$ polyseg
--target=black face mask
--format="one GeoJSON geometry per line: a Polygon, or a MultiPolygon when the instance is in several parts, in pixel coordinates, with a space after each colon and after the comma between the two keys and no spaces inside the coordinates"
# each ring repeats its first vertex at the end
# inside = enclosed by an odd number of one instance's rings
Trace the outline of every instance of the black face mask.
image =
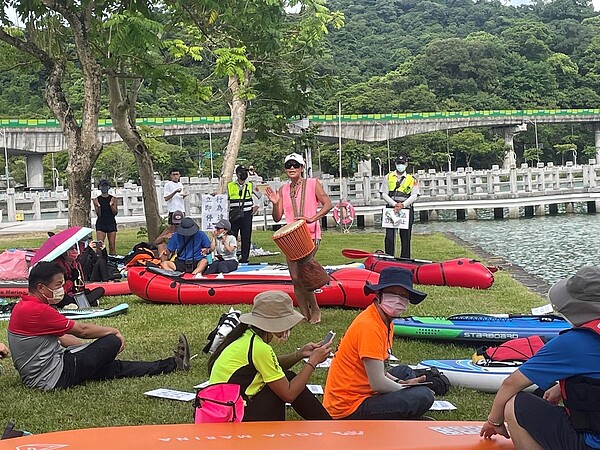
{"type": "Polygon", "coordinates": [[[248,177],[248,172],[240,172],[238,175],[238,179],[241,181],[245,181],[248,177]]]}

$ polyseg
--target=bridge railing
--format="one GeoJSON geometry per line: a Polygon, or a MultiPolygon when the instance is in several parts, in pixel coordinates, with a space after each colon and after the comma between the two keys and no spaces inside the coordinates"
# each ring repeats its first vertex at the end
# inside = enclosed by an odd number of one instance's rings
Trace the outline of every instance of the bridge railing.
{"type": "MultiPolygon", "coordinates": [[[[466,202],[478,200],[500,200],[563,193],[600,192],[600,167],[594,159],[589,164],[575,166],[569,163],[564,166],[545,165],[541,164],[537,167],[522,166],[514,169],[501,169],[496,166],[489,170],[474,170],[470,168],[459,168],[453,172],[420,171],[416,174],[421,194],[419,201],[415,205],[417,210],[436,209],[435,202],[466,202]]],[[[29,192],[15,192],[14,188],[0,195],[0,209],[4,220],[13,221],[20,219],[66,218],[68,214],[68,203],[67,192],[61,186],[55,191],[29,192]]],[[[340,179],[326,174],[321,179],[324,189],[334,203],[341,199],[349,201],[355,206],[364,210],[375,211],[384,204],[378,192],[385,177],[356,174],[353,178],[340,179]]],[[[187,213],[196,216],[200,215],[202,194],[216,192],[219,179],[182,177],[182,181],[191,194],[185,200],[187,213]]],[[[120,216],[142,216],[144,212],[142,188],[132,183],[127,183],[113,192],[118,198],[120,216]]],[[[258,178],[253,181],[258,190],[263,192],[267,184],[274,188],[281,186],[283,181],[276,179],[266,182],[258,178]]],[[[163,183],[157,180],[156,188],[162,214],[166,216],[166,205],[163,199],[163,183]]],[[[262,206],[268,215],[271,211],[271,206],[264,196],[262,206]]],[[[100,191],[94,190],[91,197],[99,195],[100,191]]],[[[92,214],[94,210],[90,203],[92,214]]]]}

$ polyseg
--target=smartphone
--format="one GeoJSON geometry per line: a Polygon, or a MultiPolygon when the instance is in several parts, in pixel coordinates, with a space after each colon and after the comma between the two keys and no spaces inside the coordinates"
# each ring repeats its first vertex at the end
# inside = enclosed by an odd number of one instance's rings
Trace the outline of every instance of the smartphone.
{"type": "Polygon", "coordinates": [[[94,243],[96,246],[97,247],[101,247],[103,245],[103,241],[94,241],[94,243]]]}
{"type": "Polygon", "coordinates": [[[410,384],[401,384],[402,386],[406,388],[418,386],[428,386],[433,384],[433,382],[418,382],[420,383],[410,384]]]}
{"type": "Polygon", "coordinates": [[[323,345],[325,345],[331,342],[335,336],[336,334],[335,332],[331,331],[329,331],[325,338],[323,340],[323,345]]]}

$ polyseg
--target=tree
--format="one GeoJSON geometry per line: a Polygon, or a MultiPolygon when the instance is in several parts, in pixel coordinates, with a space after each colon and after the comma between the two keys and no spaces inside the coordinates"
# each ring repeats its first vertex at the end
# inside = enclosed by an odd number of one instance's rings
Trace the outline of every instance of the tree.
{"type": "Polygon", "coordinates": [[[98,139],[97,125],[99,116],[102,73],[93,55],[90,37],[93,33],[94,17],[95,13],[94,2],[80,4],[70,4],[48,0],[28,0],[9,2],[5,0],[3,6],[14,6],[21,22],[25,24],[25,30],[9,28],[12,24],[3,12],[0,21],[4,27],[0,29],[0,40],[12,46],[42,64],[46,72],[44,98],[53,114],[59,122],[67,143],[69,154],[67,173],[70,181],[68,194],[69,206],[69,225],[89,226],[91,222],[90,214],[91,196],[91,176],[92,168],[103,147],[98,139]],[[80,109],[76,111],[68,97],[63,86],[69,62],[74,59],[79,62],[83,84],[83,101],[80,109]]]}
{"type": "Polygon", "coordinates": [[[315,58],[322,53],[324,36],[328,33],[328,27],[340,27],[343,19],[340,14],[332,13],[326,8],[324,0],[295,0],[289,4],[299,11],[295,13],[286,13],[286,2],[275,0],[249,0],[241,4],[234,0],[178,0],[172,7],[191,20],[201,35],[209,37],[204,44],[215,63],[215,76],[227,78],[226,92],[230,109],[232,125],[220,179],[219,192],[224,192],[227,184],[231,179],[245,128],[248,102],[259,98],[255,83],[256,77],[280,72],[295,83],[288,83],[288,92],[298,99],[306,98],[310,91],[311,76],[315,58]]]}

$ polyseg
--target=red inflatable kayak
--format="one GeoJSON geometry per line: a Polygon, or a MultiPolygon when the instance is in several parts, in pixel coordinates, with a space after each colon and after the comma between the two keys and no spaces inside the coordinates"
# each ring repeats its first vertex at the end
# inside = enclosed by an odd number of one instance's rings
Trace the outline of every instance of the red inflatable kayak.
{"type": "Polygon", "coordinates": [[[413,271],[413,282],[417,284],[429,285],[463,287],[467,288],[484,289],[491,287],[494,281],[492,270],[477,260],[466,258],[460,258],[439,262],[402,258],[396,258],[383,253],[371,253],[360,250],[345,249],[341,252],[345,257],[356,258],[366,257],[365,268],[379,273],[387,267],[402,267],[413,271]]]}
{"type": "MultiPolygon", "coordinates": [[[[131,267],[128,272],[128,282],[132,293],[148,301],[159,303],[188,304],[251,304],[256,295],[267,290],[280,290],[286,292],[295,300],[292,282],[287,269],[279,270],[257,270],[253,272],[244,272],[213,275],[207,275],[202,278],[195,278],[190,274],[177,275],[178,273],[165,271],[161,269],[141,267],[131,267]]],[[[364,308],[372,303],[374,296],[364,294],[363,289],[366,282],[377,283],[380,275],[368,270],[356,268],[341,268],[330,273],[331,282],[315,291],[317,301],[320,306],[334,306],[356,308],[364,308]]]]}
{"type": "MultiPolygon", "coordinates": [[[[93,289],[97,287],[103,287],[105,290],[105,296],[129,295],[131,291],[126,280],[122,280],[120,281],[94,282],[86,282],[85,287],[89,289],[93,289]]],[[[0,297],[19,297],[27,293],[28,289],[28,284],[27,280],[14,280],[10,281],[0,281],[0,297]]]]}

